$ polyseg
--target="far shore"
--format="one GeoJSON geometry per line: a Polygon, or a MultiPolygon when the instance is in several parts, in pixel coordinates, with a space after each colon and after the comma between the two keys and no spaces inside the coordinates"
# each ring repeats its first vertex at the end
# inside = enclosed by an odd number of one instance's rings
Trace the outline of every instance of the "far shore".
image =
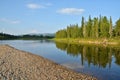
{"type": "Polygon", "coordinates": [[[118,39],[114,39],[110,38],[112,39],[102,38],[94,39],[90,38],[92,39],[86,38],[79,38],[75,39],[71,38],[61,38],[63,39],[59,38],[54,38],[53,40],[57,42],[59,42],[71,44],[80,44],[91,45],[104,46],[119,46],[120,44],[120,40],[118,39]]]}
{"type": "Polygon", "coordinates": [[[88,75],[80,73],[75,72],[72,70],[51,61],[40,56],[27,52],[16,49],[8,45],[0,45],[0,80],[98,80],[95,77],[88,75]]]}

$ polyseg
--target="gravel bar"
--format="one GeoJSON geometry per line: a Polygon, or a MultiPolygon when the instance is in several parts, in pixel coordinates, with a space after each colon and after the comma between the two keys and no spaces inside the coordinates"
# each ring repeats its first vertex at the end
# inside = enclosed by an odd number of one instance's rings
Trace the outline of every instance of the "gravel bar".
{"type": "Polygon", "coordinates": [[[16,49],[8,45],[0,45],[0,80],[97,80],[97,79],[91,76],[80,73],[75,72],[72,70],[60,65],[49,60],[37,55],[27,52],[16,49]]]}

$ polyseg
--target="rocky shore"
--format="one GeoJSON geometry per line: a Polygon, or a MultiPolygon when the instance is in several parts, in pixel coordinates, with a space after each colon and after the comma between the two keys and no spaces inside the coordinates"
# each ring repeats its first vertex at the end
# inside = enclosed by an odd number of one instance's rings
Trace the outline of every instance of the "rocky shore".
{"type": "Polygon", "coordinates": [[[96,80],[96,78],[94,78],[94,77],[83,74],[77,73],[60,65],[53,62],[40,56],[35,55],[24,51],[18,50],[14,48],[9,46],[10,45],[0,45],[0,80],[96,80]]]}

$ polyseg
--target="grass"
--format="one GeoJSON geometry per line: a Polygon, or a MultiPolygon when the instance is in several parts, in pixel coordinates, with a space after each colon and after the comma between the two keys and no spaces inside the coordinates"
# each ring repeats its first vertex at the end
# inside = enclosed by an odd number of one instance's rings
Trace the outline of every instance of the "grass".
{"type": "Polygon", "coordinates": [[[70,38],[64,38],[60,39],[54,38],[53,40],[57,42],[67,43],[74,44],[81,44],[94,45],[107,46],[116,46],[120,45],[120,38],[100,38],[96,39],[92,38],[75,38],[77,39],[70,38]]]}

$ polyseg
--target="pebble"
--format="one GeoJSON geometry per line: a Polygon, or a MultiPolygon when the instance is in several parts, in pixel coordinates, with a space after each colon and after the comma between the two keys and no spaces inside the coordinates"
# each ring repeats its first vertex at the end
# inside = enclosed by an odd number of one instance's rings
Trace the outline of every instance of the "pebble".
{"type": "Polygon", "coordinates": [[[65,67],[51,61],[40,56],[30,53],[24,51],[18,50],[8,45],[0,45],[0,80],[97,80],[96,78],[91,76],[80,73],[75,72],[65,67]]]}

